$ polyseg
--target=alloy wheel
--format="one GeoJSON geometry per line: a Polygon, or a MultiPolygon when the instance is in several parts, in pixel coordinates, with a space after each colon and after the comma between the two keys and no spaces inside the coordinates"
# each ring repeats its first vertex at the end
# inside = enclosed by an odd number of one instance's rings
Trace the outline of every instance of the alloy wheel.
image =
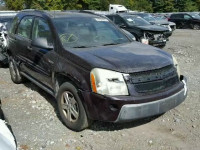
{"type": "Polygon", "coordinates": [[[69,122],[76,122],[78,120],[79,114],[79,107],[77,102],[74,96],[71,92],[67,91],[65,91],[62,96],[61,103],[62,110],[64,115],[69,122]]]}

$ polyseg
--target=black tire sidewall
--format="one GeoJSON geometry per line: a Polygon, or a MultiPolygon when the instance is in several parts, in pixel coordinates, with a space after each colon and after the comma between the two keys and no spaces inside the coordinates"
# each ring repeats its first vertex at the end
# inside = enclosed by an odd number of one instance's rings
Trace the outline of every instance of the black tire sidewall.
{"type": "Polygon", "coordinates": [[[200,24],[194,24],[193,27],[193,29],[197,30],[200,30],[200,24]],[[198,28],[198,29],[195,28],[196,25],[198,28]]]}
{"type": "Polygon", "coordinates": [[[57,103],[60,116],[65,125],[69,128],[75,131],[79,131],[83,130],[83,129],[88,127],[88,119],[84,108],[80,98],[78,94],[78,90],[77,89],[73,84],[69,82],[64,82],[66,83],[62,84],[58,91],[57,98],[57,103]],[[74,96],[78,104],[79,112],[79,116],[77,121],[75,122],[70,122],[68,121],[63,113],[61,105],[61,101],[63,93],[65,92],[67,91],[71,92],[74,96]]]}
{"type": "Polygon", "coordinates": [[[14,59],[11,57],[9,59],[9,68],[12,81],[17,84],[20,84],[22,82],[22,78],[19,72],[19,70],[16,64],[14,59]],[[13,75],[11,70],[12,68],[10,67],[11,65],[12,62],[13,64],[13,68],[14,70],[16,74],[16,76],[14,79],[14,75],[13,75]]]}

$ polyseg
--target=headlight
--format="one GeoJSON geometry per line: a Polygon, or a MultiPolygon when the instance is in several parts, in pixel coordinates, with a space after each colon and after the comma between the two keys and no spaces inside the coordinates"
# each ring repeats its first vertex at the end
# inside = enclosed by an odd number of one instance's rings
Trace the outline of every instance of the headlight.
{"type": "Polygon", "coordinates": [[[175,57],[173,56],[172,55],[174,66],[176,67],[179,78],[180,76],[180,69],[177,61],[175,57]]]}
{"type": "Polygon", "coordinates": [[[92,70],[90,76],[92,91],[99,94],[106,95],[129,95],[128,91],[127,86],[124,80],[123,75],[122,73],[117,72],[104,69],[102,69],[96,68],[92,70]]]}

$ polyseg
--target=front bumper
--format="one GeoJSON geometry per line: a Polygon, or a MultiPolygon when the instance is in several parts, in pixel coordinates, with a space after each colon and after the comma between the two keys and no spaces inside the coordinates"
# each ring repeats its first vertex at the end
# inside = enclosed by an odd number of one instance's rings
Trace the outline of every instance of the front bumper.
{"type": "Polygon", "coordinates": [[[162,47],[166,45],[167,40],[160,40],[162,41],[156,40],[149,40],[149,44],[156,47],[162,47]]]}
{"type": "Polygon", "coordinates": [[[119,122],[135,120],[138,119],[152,116],[157,115],[164,113],[177,106],[185,100],[187,94],[186,87],[179,92],[171,96],[157,101],[141,104],[133,104],[125,105],[122,107],[118,117],[116,121],[114,122],[119,122]]]}
{"type": "Polygon", "coordinates": [[[125,122],[135,120],[142,118],[158,115],[168,111],[172,109],[184,101],[187,96],[187,91],[186,80],[184,77],[181,83],[177,86],[167,90],[160,93],[155,93],[157,94],[136,97],[132,96],[116,96],[118,97],[110,96],[105,96],[89,92],[86,92],[82,91],[82,94],[86,110],[87,113],[89,118],[93,120],[99,120],[109,122],[125,122]]]}

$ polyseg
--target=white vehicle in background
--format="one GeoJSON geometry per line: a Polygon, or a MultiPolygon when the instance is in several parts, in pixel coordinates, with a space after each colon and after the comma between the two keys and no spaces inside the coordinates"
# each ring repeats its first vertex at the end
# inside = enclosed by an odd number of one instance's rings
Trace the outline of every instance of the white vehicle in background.
{"type": "Polygon", "coordinates": [[[8,63],[7,48],[7,36],[10,25],[10,24],[12,21],[12,20],[17,13],[18,12],[12,11],[0,11],[0,66],[5,65],[9,64],[8,63]]]}
{"type": "Polygon", "coordinates": [[[110,4],[109,7],[109,13],[123,13],[128,12],[128,10],[125,6],[116,4],[110,4]]]}
{"type": "Polygon", "coordinates": [[[1,100],[0,102],[0,150],[16,150],[16,144],[15,139],[11,131],[8,126],[8,125],[4,119],[5,119],[3,113],[3,111],[1,109],[1,100]]]}

